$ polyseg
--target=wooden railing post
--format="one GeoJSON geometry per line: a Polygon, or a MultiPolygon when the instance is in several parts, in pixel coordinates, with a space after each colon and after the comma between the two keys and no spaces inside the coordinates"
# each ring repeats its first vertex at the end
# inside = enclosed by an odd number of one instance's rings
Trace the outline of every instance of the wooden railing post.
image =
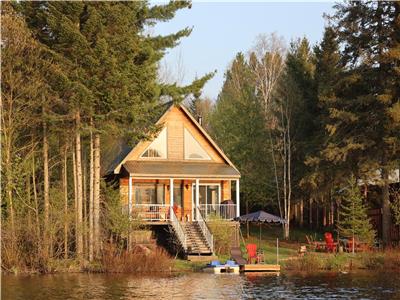
{"type": "MultiPolygon", "coordinates": [[[[195,207],[198,208],[199,206],[199,179],[196,179],[196,186],[195,203],[195,207]]],[[[195,220],[197,221],[199,220],[198,211],[199,210],[195,210],[196,214],[196,216],[195,220]]]]}
{"type": "Polygon", "coordinates": [[[236,217],[239,217],[240,215],[240,194],[239,179],[237,179],[236,182],[236,217]]]}

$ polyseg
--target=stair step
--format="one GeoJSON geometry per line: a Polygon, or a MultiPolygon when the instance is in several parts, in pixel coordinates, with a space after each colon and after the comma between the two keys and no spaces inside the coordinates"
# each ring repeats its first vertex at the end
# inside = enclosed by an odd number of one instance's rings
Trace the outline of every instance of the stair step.
{"type": "Polygon", "coordinates": [[[206,239],[203,235],[202,231],[198,223],[194,222],[192,223],[181,223],[184,232],[186,236],[187,249],[187,253],[193,254],[196,255],[207,255],[212,254],[210,250],[210,248],[206,239]]]}

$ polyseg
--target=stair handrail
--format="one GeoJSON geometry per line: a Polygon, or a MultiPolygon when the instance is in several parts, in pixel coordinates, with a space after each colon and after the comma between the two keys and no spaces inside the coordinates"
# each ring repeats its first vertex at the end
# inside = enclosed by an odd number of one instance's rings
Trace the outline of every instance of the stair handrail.
{"type": "Polygon", "coordinates": [[[206,222],[203,217],[200,211],[199,207],[196,206],[196,210],[197,222],[209,246],[212,253],[214,253],[214,246],[213,239],[213,235],[208,227],[206,222]]]}
{"type": "Polygon", "coordinates": [[[185,251],[187,250],[187,240],[185,232],[174,211],[172,207],[170,209],[171,223],[176,235],[178,238],[182,246],[185,251]]]}

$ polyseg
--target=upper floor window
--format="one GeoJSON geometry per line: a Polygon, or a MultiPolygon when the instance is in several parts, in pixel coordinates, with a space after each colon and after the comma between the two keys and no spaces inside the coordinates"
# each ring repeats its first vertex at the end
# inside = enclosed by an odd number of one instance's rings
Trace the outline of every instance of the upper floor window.
{"type": "Polygon", "coordinates": [[[184,128],[184,151],[185,159],[200,160],[211,160],[210,156],[207,153],[203,148],[198,142],[186,128],[184,128]]]}
{"type": "Polygon", "coordinates": [[[157,137],[147,148],[140,157],[144,158],[167,158],[167,129],[166,127],[161,130],[161,131],[157,137]]]}

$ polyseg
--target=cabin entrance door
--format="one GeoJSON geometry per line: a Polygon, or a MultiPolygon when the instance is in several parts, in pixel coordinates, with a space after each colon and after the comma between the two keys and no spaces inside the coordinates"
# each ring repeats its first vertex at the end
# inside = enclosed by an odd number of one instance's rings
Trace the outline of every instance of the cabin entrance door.
{"type": "MultiPolygon", "coordinates": [[[[211,213],[217,210],[221,200],[221,187],[219,183],[199,183],[199,209],[205,219],[211,213]]],[[[194,221],[195,216],[196,194],[196,186],[194,183],[192,186],[192,220],[194,221]]]]}

